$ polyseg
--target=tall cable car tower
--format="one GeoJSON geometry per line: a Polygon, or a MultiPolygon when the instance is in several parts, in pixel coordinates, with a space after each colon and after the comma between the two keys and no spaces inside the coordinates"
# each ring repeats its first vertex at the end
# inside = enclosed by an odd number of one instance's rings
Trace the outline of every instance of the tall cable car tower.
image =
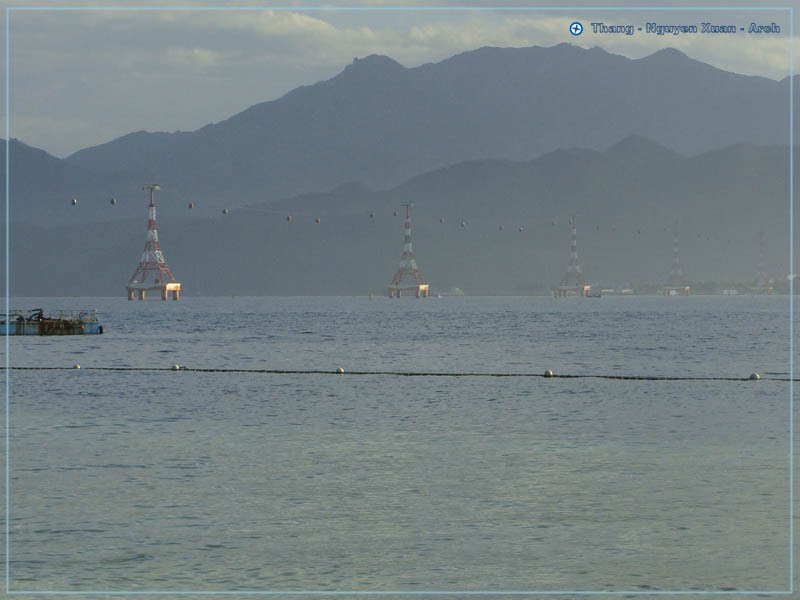
{"type": "Polygon", "coordinates": [[[162,300],[167,300],[169,293],[174,300],[179,300],[181,284],[177,281],[167,265],[160,246],[156,226],[156,212],[154,200],[154,192],[160,189],[159,184],[147,184],[141,189],[149,191],[148,224],[147,240],[140,261],[127,286],[128,300],[134,300],[137,295],[139,300],[145,300],[145,292],[149,290],[160,290],[162,300]]]}
{"type": "Polygon", "coordinates": [[[427,297],[429,293],[429,285],[423,281],[412,250],[412,238],[411,211],[413,204],[409,203],[403,205],[406,209],[406,213],[404,229],[404,242],[403,251],[399,267],[387,289],[387,295],[391,298],[395,297],[399,298],[404,293],[412,293],[417,297],[427,297]]]}
{"type": "Polygon", "coordinates": [[[758,233],[759,247],[759,259],[757,267],[757,275],[755,283],[751,288],[754,293],[765,294],[772,294],[774,290],[773,280],[767,276],[765,265],[765,235],[763,231],[758,233]]]}
{"type": "Polygon", "coordinates": [[[567,270],[560,285],[553,290],[555,297],[564,297],[570,295],[590,296],[591,292],[591,286],[586,284],[584,276],[578,260],[577,243],[576,215],[571,215],[569,220],[571,232],[570,254],[570,258],[567,270]]]}
{"type": "Polygon", "coordinates": [[[679,295],[689,295],[691,290],[687,284],[684,275],[680,262],[679,253],[679,240],[677,226],[677,221],[673,229],[673,256],[671,269],[668,277],[667,282],[662,291],[664,295],[674,296],[679,295]]]}

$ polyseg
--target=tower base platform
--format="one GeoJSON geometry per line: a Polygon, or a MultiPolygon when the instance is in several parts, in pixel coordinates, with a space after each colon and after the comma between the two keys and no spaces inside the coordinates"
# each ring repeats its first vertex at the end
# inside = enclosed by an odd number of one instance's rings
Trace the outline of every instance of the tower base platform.
{"type": "Polygon", "coordinates": [[[671,285],[667,285],[662,289],[662,294],[666,296],[687,296],[691,294],[691,290],[690,286],[671,285]]]}
{"type": "Polygon", "coordinates": [[[559,286],[553,289],[553,296],[558,297],[576,296],[591,297],[591,285],[578,285],[576,286],[559,286]]]}
{"type": "Polygon", "coordinates": [[[181,284],[178,282],[169,282],[171,283],[156,285],[143,285],[131,284],[126,287],[129,301],[133,301],[137,299],[144,302],[146,291],[159,291],[162,300],[166,301],[171,294],[173,301],[180,300],[180,294],[181,284]]]}
{"type": "Polygon", "coordinates": [[[389,286],[387,289],[387,294],[389,298],[398,298],[402,296],[406,296],[413,295],[418,298],[424,297],[428,297],[429,293],[429,285],[423,283],[418,285],[408,286],[389,286]]]}

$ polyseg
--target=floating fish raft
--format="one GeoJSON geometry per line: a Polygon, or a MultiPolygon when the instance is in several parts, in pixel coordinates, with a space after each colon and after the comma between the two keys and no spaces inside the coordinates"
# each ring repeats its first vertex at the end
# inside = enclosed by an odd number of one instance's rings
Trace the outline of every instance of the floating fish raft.
{"type": "Polygon", "coordinates": [[[82,311],[60,311],[54,315],[45,315],[41,308],[27,311],[12,311],[1,317],[0,326],[0,335],[70,335],[103,334],[103,327],[99,322],[95,311],[88,312],[82,311]]]}

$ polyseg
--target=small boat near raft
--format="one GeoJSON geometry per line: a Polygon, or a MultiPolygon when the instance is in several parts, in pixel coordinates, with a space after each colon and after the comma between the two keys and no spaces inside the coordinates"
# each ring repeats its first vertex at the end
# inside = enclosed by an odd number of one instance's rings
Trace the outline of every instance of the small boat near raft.
{"type": "Polygon", "coordinates": [[[99,322],[95,311],[88,312],[84,311],[60,311],[54,315],[45,315],[43,309],[39,308],[25,312],[14,310],[3,316],[0,322],[0,335],[72,335],[103,334],[103,327],[99,322]]]}

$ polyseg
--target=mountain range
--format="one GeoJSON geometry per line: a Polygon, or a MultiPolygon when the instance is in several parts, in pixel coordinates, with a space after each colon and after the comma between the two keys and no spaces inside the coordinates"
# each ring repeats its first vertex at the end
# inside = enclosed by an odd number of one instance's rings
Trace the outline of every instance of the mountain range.
{"type": "Polygon", "coordinates": [[[767,273],[783,282],[788,271],[789,215],[788,79],[777,81],[725,72],[669,48],[638,60],[564,44],[548,48],[482,48],[410,69],[383,55],[357,59],[332,79],[295,89],[284,96],[192,132],[133,133],[60,159],[18,140],[10,140],[10,274],[12,295],[119,295],[139,259],[146,232],[144,183],[158,182],[158,227],[165,255],[186,296],[230,294],[381,294],[396,268],[402,248],[403,204],[414,203],[414,244],[424,276],[438,291],[457,286],[472,294],[544,292],[561,280],[569,258],[569,217],[577,214],[580,261],[590,283],[614,286],[655,284],[665,281],[672,262],[673,231],[680,237],[680,256],[688,281],[753,282],[762,251],[767,273]]]}
{"type": "MultiPolygon", "coordinates": [[[[577,215],[579,257],[588,281],[600,285],[621,286],[665,282],[672,263],[673,230],[680,238],[680,258],[688,281],[754,281],[760,256],[759,233],[765,233],[764,260],[768,274],[783,282],[788,268],[788,148],[740,144],[688,157],[635,134],[603,151],[561,148],[530,161],[492,160],[467,161],[423,173],[387,190],[375,190],[360,182],[345,183],[325,192],[307,193],[277,202],[254,203],[205,219],[168,215],[159,218],[159,235],[168,263],[183,287],[184,295],[344,294],[382,293],[397,267],[402,249],[404,203],[413,202],[414,248],[424,276],[438,291],[458,286],[471,294],[539,294],[560,281],[569,261],[569,216],[577,215]]],[[[121,295],[144,246],[146,227],[143,202],[138,218],[49,228],[20,222],[11,229],[11,284],[14,295],[121,295]]]]}
{"type": "Polygon", "coordinates": [[[140,185],[154,180],[162,185],[159,211],[165,215],[214,216],[224,209],[262,202],[274,202],[302,194],[322,192],[355,180],[373,189],[388,189],[418,175],[467,161],[498,160],[527,161],[561,148],[604,149],[635,133],[688,156],[736,144],[788,145],[788,82],[730,73],[692,59],[675,49],[666,49],[636,60],[603,51],[562,44],[553,47],[479,48],[438,62],[407,69],[389,57],[374,55],[355,60],[334,78],[298,88],[275,100],[259,103],[229,118],[191,132],[135,132],[59,159],[14,139],[11,145],[12,220],[51,226],[132,218],[139,214],[144,197],[140,185]],[[69,210],[72,197],[78,200],[77,210],[69,210]],[[112,211],[111,197],[118,200],[112,211]]]}

